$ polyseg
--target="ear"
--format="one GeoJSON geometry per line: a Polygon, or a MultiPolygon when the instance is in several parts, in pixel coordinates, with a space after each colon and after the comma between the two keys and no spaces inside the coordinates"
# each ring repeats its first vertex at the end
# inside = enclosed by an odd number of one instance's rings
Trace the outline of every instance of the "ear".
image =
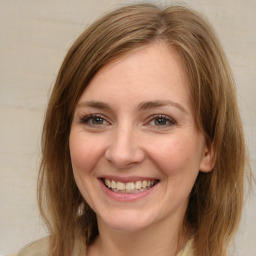
{"type": "Polygon", "coordinates": [[[212,171],[215,165],[216,161],[216,156],[215,151],[212,144],[208,144],[210,145],[205,145],[203,154],[201,159],[200,166],[199,170],[202,172],[208,172],[212,171]]]}

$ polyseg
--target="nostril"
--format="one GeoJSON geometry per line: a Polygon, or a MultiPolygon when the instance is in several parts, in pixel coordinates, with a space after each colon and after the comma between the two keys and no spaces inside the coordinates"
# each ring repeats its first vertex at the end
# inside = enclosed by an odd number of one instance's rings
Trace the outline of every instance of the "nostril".
{"type": "Polygon", "coordinates": [[[105,154],[107,161],[108,161],[115,165],[116,167],[121,168],[127,168],[143,161],[144,157],[144,153],[140,149],[130,150],[126,149],[125,151],[116,149],[115,150],[111,149],[108,149],[105,154]]]}

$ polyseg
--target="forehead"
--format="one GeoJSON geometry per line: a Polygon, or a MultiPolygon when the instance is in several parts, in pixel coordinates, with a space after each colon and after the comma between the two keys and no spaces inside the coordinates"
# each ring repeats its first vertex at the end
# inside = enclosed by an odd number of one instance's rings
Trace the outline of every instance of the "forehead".
{"type": "Polygon", "coordinates": [[[79,101],[88,100],[93,100],[98,101],[100,96],[101,100],[112,101],[113,104],[118,102],[118,97],[120,100],[119,104],[123,104],[129,100],[139,104],[139,101],[166,100],[173,100],[188,104],[190,96],[188,86],[188,81],[181,59],[174,49],[168,47],[164,42],[159,42],[142,47],[123,56],[107,64],[96,74],[83,93],[79,101]]]}

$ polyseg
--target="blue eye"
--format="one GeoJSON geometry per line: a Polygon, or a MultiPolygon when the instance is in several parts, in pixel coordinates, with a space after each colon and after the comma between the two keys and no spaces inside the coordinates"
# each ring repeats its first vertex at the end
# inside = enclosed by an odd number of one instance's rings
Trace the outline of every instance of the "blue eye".
{"type": "Polygon", "coordinates": [[[91,114],[86,116],[82,118],[81,118],[80,122],[87,125],[94,126],[99,126],[106,125],[110,124],[100,115],[96,114],[91,114]]]}

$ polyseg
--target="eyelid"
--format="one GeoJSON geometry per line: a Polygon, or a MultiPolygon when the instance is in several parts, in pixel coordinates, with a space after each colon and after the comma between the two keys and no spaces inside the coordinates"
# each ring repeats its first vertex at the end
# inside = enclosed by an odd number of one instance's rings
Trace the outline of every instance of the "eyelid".
{"type": "Polygon", "coordinates": [[[151,125],[152,126],[153,126],[157,129],[163,129],[171,126],[176,124],[177,123],[174,119],[167,115],[163,114],[155,114],[149,117],[144,125],[145,126],[150,125],[150,123],[151,122],[156,119],[159,118],[160,120],[160,118],[164,119],[168,122],[170,123],[167,125],[161,125],[163,126],[159,125],[160,126],[155,125],[151,125]]]}
{"type": "MultiPolygon", "coordinates": [[[[144,122],[143,126],[149,126],[154,128],[155,129],[164,129],[169,128],[177,123],[174,119],[167,115],[163,114],[153,114],[147,118],[146,122],[144,122]],[[151,124],[152,120],[153,121],[158,119],[162,119],[166,121],[166,123],[162,125],[160,123],[159,125],[155,124],[151,124]]],[[[111,125],[111,121],[104,115],[99,113],[93,113],[89,114],[86,114],[82,115],[79,119],[79,123],[94,128],[102,128],[100,127],[111,125]],[[103,120],[103,123],[95,124],[89,122],[94,118],[99,118],[103,120]]]]}
{"type": "Polygon", "coordinates": [[[104,115],[97,113],[93,113],[91,114],[86,114],[79,118],[79,122],[82,124],[87,125],[92,127],[101,126],[105,126],[106,124],[97,125],[91,124],[88,122],[93,118],[100,118],[104,120],[104,121],[108,123],[108,125],[111,124],[109,120],[104,115]]]}

